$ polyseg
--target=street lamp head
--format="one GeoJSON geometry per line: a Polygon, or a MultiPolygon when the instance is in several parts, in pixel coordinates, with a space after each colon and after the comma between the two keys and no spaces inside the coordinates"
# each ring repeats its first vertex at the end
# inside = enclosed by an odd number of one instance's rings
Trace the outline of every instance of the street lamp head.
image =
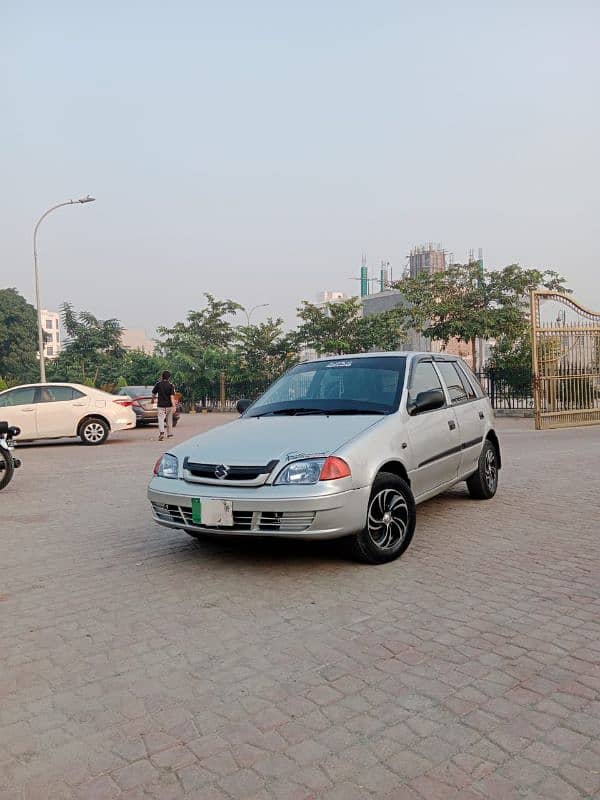
{"type": "Polygon", "coordinates": [[[81,203],[81,204],[95,201],[95,198],[94,198],[89,195],[86,196],[78,199],[76,202],[81,203]]]}

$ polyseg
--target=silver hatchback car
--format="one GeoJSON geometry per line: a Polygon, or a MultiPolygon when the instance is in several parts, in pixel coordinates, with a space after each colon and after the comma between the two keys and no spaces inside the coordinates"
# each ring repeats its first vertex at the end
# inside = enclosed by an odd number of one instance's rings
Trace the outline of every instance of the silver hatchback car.
{"type": "Polygon", "coordinates": [[[415,530],[415,506],[465,479],[472,498],[489,499],[496,493],[501,458],[491,405],[473,374],[461,359],[443,354],[397,352],[363,354],[329,358],[299,364],[281,377],[253,404],[240,400],[241,418],[175,446],[158,460],[147,492],[157,523],[198,536],[204,534],[290,537],[308,539],[350,538],[357,558],[367,563],[381,563],[393,560],[406,551],[415,530]]]}

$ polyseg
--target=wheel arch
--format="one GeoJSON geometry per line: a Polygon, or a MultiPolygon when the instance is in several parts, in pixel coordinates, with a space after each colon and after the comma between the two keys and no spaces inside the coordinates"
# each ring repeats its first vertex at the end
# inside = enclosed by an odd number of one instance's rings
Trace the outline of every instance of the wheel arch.
{"type": "Polygon", "coordinates": [[[82,417],[77,426],[77,436],[81,436],[81,430],[84,424],[88,421],[94,419],[98,419],[104,422],[108,427],[109,431],[112,431],[112,427],[110,421],[106,416],[101,413],[88,413],[82,417]]]}
{"type": "Polygon", "coordinates": [[[382,464],[375,473],[374,479],[383,472],[391,473],[401,478],[410,486],[411,482],[404,464],[400,461],[396,459],[390,459],[382,464]]]}
{"type": "Polygon", "coordinates": [[[492,429],[486,434],[486,440],[490,441],[495,447],[498,459],[498,468],[501,468],[502,464],[501,457],[501,453],[499,441],[498,437],[495,431],[492,429]]]}

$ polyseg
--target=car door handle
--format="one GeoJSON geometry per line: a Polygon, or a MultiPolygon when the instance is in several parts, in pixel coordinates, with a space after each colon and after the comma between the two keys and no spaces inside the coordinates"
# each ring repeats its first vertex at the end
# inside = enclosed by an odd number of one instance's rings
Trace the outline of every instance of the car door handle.
{"type": "Polygon", "coordinates": [[[24,412],[31,412],[35,411],[35,408],[33,407],[29,407],[31,408],[22,408],[21,410],[24,412]]]}
{"type": "Polygon", "coordinates": [[[448,426],[450,430],[455,430],[456,426],[456,424],[453,420],[449,420],[448,422],[448,426]]]}
{"type": "Polygon", "coordinates": [[[484,413],[485,412],[479,411],[479,418],[483,420],[485,416],[484,413]]]}

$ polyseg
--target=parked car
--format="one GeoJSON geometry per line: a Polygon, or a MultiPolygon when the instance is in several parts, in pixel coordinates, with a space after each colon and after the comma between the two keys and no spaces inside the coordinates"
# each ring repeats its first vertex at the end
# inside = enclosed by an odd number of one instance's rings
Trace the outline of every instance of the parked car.
{"type": "MultiPolygon", "coordinates": [[[[132,408],[136,416],[136,422],[137,426],[143,426],[151,424],[158,424],[158,417],[157,406],[154,401],[155,399],[152,394],[153,386],[127,386],[120,389],[117,393],[118,396],[128,397],[132,399],[132,408]]],[[[176,410],[173,415],[173,426],[176,427],[182,412],[182,406],[180,400],[180,396],[176,394],[177,404],[176,410]]]]}
{"type": "Polygon", "coordinates": [[[406,551],[415,531],[416,505],[465,480],[472,498],[487,499],[496,494],[501,457],[491,405],[473,374],[461,359],[443,354],[401,352],[353,355],[323,359],[298,365],[281,377],[256,402],[240,401],[241,419],[193,438],[171,449],[158,460],[147,492],[155,521],[164,526],[183,530],[196,537],[205,533],[324,539],[349,536],[356,555],[368,564],[391,561],[406,551]]]}
{"type": "Polygon", "coordinates": [[[136,418],[129,399],[116,397],[105,392],[79,384],[63,383],[46,383],[23,385],[0,392],[0,416],[7,416],[13,424],[21,429],[20,441],[69,437],[80,437],[85,445],[98,445],[104,443],[111,432],[134,428],[136,418]],[[1,409],[11,409],[5,413],[1,409]]]}

